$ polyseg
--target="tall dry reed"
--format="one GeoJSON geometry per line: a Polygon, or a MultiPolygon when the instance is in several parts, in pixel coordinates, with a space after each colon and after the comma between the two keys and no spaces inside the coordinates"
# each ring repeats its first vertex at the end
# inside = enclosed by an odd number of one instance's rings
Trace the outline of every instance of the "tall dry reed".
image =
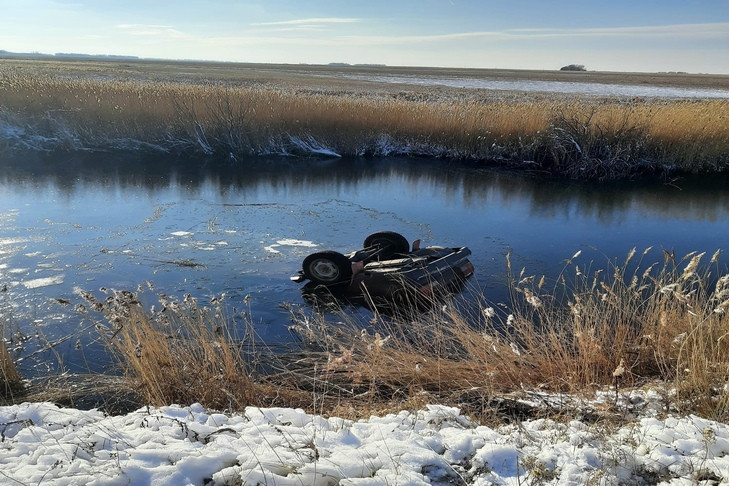
{"type": "Polygon", "coordinates": [[[326,319],[301,321],[298,328],[306,340],[319,343],[328,358],[320,377],[351,385],[369,397],[400,397],[423,391],[451,397],[475,388],[488,396],[526,388],[576,393],[608,387],[623,388],[656,380],[673,384],[677,393],[672,405],[686,412],[695,412],[725,420],[729,418],[727,381],[729,377],[729,349],[725,342],[729,333],[729,275],[715,275],[718,253],[701,269],[702,254],[690,254],[678,261],[668,253],[663,263],[643,264],[649,250],[637,256],[635,250],[620,264],[612,263],[606,268],[591,271],[590,264],[579,264],[579,253],[571,259],[561,275],[549,284],[546,278],[528,275],[524,270],[512,274],[509,284],[512,300],[509,311],[485,304],[464,310],[450,304],[433,305],[431,312],[402,314],[394,318],[380,317],[373,323],[351,322],[344,318],[333,327],[326,319]]]}
{"type": "Polygon", "coordinates": [[[198,402],[217,409],[240,409],[257,402],[264,394],[264,387],[254,382],[249,375],[251,371],[242,348],[244,343],[232,326],[231,320],[222,317],[220,309],[199,308],[193,300],[181,303],[163,298],[162,310],[158,312],[144,311],[132,292],[112,292],[109,298],[101,302],[89,293],[84,293],[85,298],[107,318],[108,326],[98,325],[102,338],[117,360],[130,385],[145,403],[156,405],[198,402]]]}
{"type": "Polygon", "coordinates": [[[12,357],[8,351],[4,340],[0,333],[0,398],[10,398],[22,388],[22,379],[16,367],[12,357]]]}
{"type": "Polygon", "coordinates": [[[104,77],[66,77],[35,73],[31,70],[11,70],[0,72],[0,118],[43,140],[54,140],[56,148],[68,149],[119,146],[142,146],[222,156],[271,153],[294,153],[324,150],[342,155],[370,155],[405,154],[481,160],[542,169],[578,177],[616,178],[647,171],[677,169],[698,172],[726,170],[729,160],[729,102],[722,100],[702,100],[698,101],[573,99],[543,97],[520,100],[440,98],[434,95],[422,97],[396,97],[380,94],[363,95],[323,88],[319,90],[272,87],[237,86],[230,83],[213,82],[124,80],[104,77]]]}

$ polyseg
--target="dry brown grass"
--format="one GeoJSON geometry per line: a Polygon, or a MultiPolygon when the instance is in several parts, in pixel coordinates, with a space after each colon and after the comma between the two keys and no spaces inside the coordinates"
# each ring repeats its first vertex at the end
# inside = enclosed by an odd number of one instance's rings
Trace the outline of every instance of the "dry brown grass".
{"type": "Polygon", "coordinates": [[[729,161],[729,103],[724,100],[682,101],[651,100],[569,99],[563,96],[477,97],[472,92],[462,96],[419,88],[405,94],[388,91],[342,90],[332,80],[323,80],[319,88],[297,88],[292,82],[275,84],[171,79],[120,79],[97,73],[71,76],[26,67],[4,70],[0,75],[1,114],[34,133],[62,141],[55,148],[106,147],[127,139],[171,150],[203,152],[220,156],[298,151],[301,145],[292,141],[303,140],[314,148],[326,148],[343,155],[377,155],[400,153],[495,161],[564,173],[574,177],[619,177],[662,167],[673,167],[696,172],[725,170],[729,161]]]}
{"type": "Polygon", "coordinates": [[[161,404],[199,402],[212,408],[239,409],[247,405],[297,405],[322,414],[335,413],[352,417],[433,401],[458,404],[468,401],[486,415],[493,399],[520,390],[565,392],[578,396],[597,390],[624,389],[654,381],[669,384],[675,391],[669,406],[684,413],[697,413],[720,420],[729,420],[729,349],[725,342],[729,333],[729,275],[718,272],[718,252],[711,256],[692,253],[679,260],[665,251],[663,263],[643,264],[656,258],[649,249],[641,253],[633,251],[620,263],[612,262],[595,270],[577,254],[567,261],[561,274],[551,279],[513,270],[508,257],[510,306],[493,308],[486,301],[458,306],[448,301],[434,302],[427,308],[405,305],[386,315],[375,312],[372,321],[362,322],[349,313],[325,314],[313,309],[292,310],[293,329],[302,337],[303,349],[283,354],[256,351],[253,327],[248,321],[241,337],[233,330],[231,319],[223,317],[221,309],[199,309],[194,302],[176,303],[163,300],[163,311],[142,311],[133,293],[115,292],[100,305],[110,325],[101,329],[130,385],[145,403],[161,404]]]}
{"type": "Polygon", "coordinates": [[[220,409],[240,409],[257,402],[256,385],[251,379],[244,355],[237,346],[238,340],[218,310],[199,309],[194,303],[170,303],[173,307],[157,313],[143,311],[134,293],[111,291],[109,297],[102,301],[96,299],[91,293],[82,293],[93,309],[105,315],[108,325],[97,324],[102,340],[118,361],[121,373],[127,378],[129,387],[145,403],[155,405],[201,402],[220,409]]]}
{"type": "MultiPolygon", "coordinates": [[[[124,377],[128,392],[125,396],[119,388],[111,395],[103,389],[89,392],[102,394],[104,406],[112,410],[126,406],[132,401],[159,406],[175,403],[180,404],[200,403],[219,410],[241,410],[250,405],[287,406],[297,407],[310,404],[310,396],[298,390],[289,380],[288,375],[275,383],[258,374],[261,354],[271,355],[265,346],[257,342],[249,311],[241,312],[242,328],[238,327],[241,321],[225,315],[222,306],[218,304],[211,308],[198,306],[196,300],[188,295],[182,302],[160,295],[160,310],[144,310],[133,292],[108,290],[108,296],[102,300],[87,292],[82,292],[83,297],[94,311],[102,314],[106,322],[96,322],[101,339],[118,363],[118,373],[124,377]]],[[[269,373],[278,365],[273,359],[266,362],[269,373]]]]}
{"type": "Polygon", "coordinates": [[[606,271],[592,271],[577,262],[577,254],[551,287],[543,279],[520,272],[510,282],[513,306],[507,315],[484,304],[468,313],[449,305],[437,306],[429,313],[378,319],[375,325],[341,322],[333,326],[325,321],[305,320],[298,326],[302,334],[326,350],[327,364],[321,367],[320,378],[353,387],[371,400],[413,397],[422,392],[458,400],[458,396],[476,388],[485,397],[526,389],[580,394],[597,389],[624,388],[654,380],[674,385],[676,392],[672,407],[724,420],[729,419],[729,393],[725,385],[729,377],[729,349],[724,342],[729,334],[729,274],[719,277],[698,269],[702,255],[691,254],[677,263],[670,255],[663,266],[651,265],[642,269],[633,252],[621,265],[613,265],[606,271]],[[359,329],[375,327],[377,334],[359,329]]]}
{"type": "MultiPolygon", "coordinates": [[[[504,398],[517,391],[540,391],[583,396],[597,390],[621,391],[649,383],[660,383],[674,391],[665,393],[666,406],[682,413],[695,413],[722,421],[729,420],[729,347],[725,344],[729,333],[729,275],[718,270],[718,256],[692,253],[679,260],[665,251],[663,263],[643,264],[656,259],[649,249],[642,253],[632,251],[624,261],[592,269],[592,262],[581,262],[579,252],[568,260],[561,274],[551,279],[509,269],[510,305],[493,307],[485,301],[460,306],[448,300],[421,307],[403,305],[393,314],[376,313],[365,323],[349,312],[323,313],[314,308],[292,309],[293,330],[302,338],[302,348],[275,353],[256,341],[252,318],[246,310],[237,321],[224,314],[222,307],[200,308],[190,297],[181,303],[161,296],[161,310],[143,310],[134,293],[111,291],[104,301],[84,293],[92,309],[102,313],[106,321],[97,323],[101,338],[116,357],[125,385],[121,389],[115,380],[112,393],[86,388],[89,394],[108,395],[104,405],[112,411],[135,401],[154,405],[199,403],[215,409],[239,410],[249,405],[302,407],[316,413],[345,415],[352,418],[435,402],[464,406],[472,413],[485,417],[504,405],[504,398]]],[[[3,355],[3,377],[20,381],[7,355],[3,355]]]]}
{"type": "Polygon", "coordinates": [[[10,398],[22,388],[22,379],[11,356],[8,351],[2,334],[0,334],[0,398],[10,398]]]}
{"type": "Polygon", "coordinates": [[[248,374],[248,370],[241,353],[234,346],[235,340],[223,330],[217,332],[209,327],[216,324],[201,316],[185,321],[185,329],[153,325],[153,321],[137,308],[132,308],[129,317],[119,329],[114,338],[110,340],[111,348],[123,365],[125,374],[142,390],[145,403],[160,405],[174,403],[190,403],[191,399],[218,408],[242,408],[255,402],[255,387],[248,374]]]}
{"type": "Polygon", "coordinates": [[[201,84],[63,79],[51,77],[17,76],[6,74],[0,83],[4,108],[34,117],[37,123],[59,123],[73,128],[72,132],[93,143],[101,143],[108,138],[135,137],[156,144],[172,141],[210,151],[230,150],[255,153],[285,141],[287,137],[312,138],[344,154],[352,155],[367,151],[381,137],[417,146],[442,145],[464,153],[467,145],[476,150],[483,150],[499,139],[514,140],[545,127],[544,110],[530,103],[512,105],[441,103],[382,98],[341,96],[284,90],[237,87],[215,84],[201,84]]]}

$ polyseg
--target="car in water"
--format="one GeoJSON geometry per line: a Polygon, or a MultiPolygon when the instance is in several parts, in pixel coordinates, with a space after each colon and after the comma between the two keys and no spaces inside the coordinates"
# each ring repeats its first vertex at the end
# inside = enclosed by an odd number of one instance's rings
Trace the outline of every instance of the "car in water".
{"type": "Polygon", "coordinates": [[[400,234],[392,231],[380,231],[364,238],[363,248],[347,253],[328,250],[310,254],[303,260],[302,267],[291,279],[296,282],[308,282],[305,289],[310,293],[322,292],[357,299],[365,299],[368,304],[391,303],[420,297],[425,298],[459,291],[466,279],[474,273],[474,267],[469,258],[471,251],[466,247],[452,247],[430,246],[422,248],[420,240],[413,241],[412,248],[407,239],[400,234]]]}

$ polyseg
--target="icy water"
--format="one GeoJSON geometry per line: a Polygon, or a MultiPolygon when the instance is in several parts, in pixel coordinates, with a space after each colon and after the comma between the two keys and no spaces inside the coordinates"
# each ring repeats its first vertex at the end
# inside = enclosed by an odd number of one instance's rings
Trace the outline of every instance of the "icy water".
{"type": "Polygon", "coordinates": [[[361,160],[259,159],[218,164],[103,154],[43,156],[37,154],[0,162],[0,324],[7,334],[28,336],[28,340],[11,345],[23,358],[20,371],[43,373],[56,352],[70,371],[85,371],[103,362],[91,343],[96,339],[92,320],[74,310],[82,301],[80,289],[104,298],[103,288],[136,291],[141,286],[144,305],[153,305],[160,293],[182,300],[187,293],[204,305],[221,297],[228,312],[248,308],[261,338],[271,343],[290,342],[288,304],[306,306],[298,286],[288,279],[310,252],[323,249],[350,250],[359,248],[368,233],[391,229],[428,244],[471,247],[476,273],[465,295],[482,294],[494,303],[504,301],[505,253],[511,252],[515,268],[526,267],[526,273],[556,277],[567,259],[581,249],[580,260],[594,268],[604,267],[609,259],[621,261],[632,248],[654,247],[651,256],[662,260],[662,249],[674,250],[679,257],[691,251],[729,250],[729,181],[720,178],[675,180],[670,183],[581,183],[431,160],[405,159],[361,160]]]}

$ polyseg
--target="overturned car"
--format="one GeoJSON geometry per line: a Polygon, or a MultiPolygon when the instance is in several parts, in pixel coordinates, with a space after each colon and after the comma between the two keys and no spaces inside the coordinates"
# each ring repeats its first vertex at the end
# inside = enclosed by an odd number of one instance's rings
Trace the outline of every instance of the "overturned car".
{"type": "Polygon", "coordinates": [[[317,289],[351,298],[363,298],[370,303],[390,302],[417,297],[429,297],[443,293],[456,292],[474,271],[474,267],[468,257],[472,252],[466,247],[449,248],[436,246],[420,248],[420,240],[413,241],[412,249],[406,238],[397,232],[383,231],[366,236],[363,248],[346,254],[334,251],[324,251],[313,253],[304,259],[301,270],[290,278],[296,282],[310,281],[307,285],[309,292],[317,289]]]}

